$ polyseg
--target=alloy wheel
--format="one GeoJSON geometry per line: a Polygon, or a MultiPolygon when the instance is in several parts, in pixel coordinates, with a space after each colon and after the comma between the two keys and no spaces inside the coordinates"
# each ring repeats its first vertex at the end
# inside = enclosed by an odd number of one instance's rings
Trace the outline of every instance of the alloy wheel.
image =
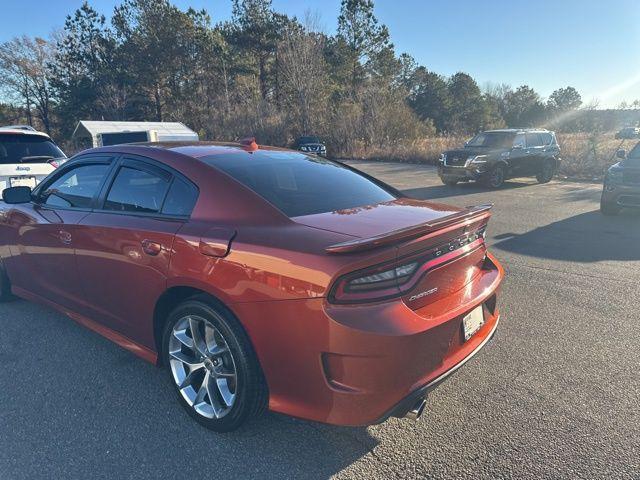
{"type": "Polygon", "coordinates": [[[228,414],[235,404],[238,390],[238,376],[234,359],[227,342],[218,329],[205,319],[196,315],[189,315],[179,319],[173,327],[169,341],[169,361],[173,380],[185,401],[201,416],[211,419],[219,419],[228,414]]]}

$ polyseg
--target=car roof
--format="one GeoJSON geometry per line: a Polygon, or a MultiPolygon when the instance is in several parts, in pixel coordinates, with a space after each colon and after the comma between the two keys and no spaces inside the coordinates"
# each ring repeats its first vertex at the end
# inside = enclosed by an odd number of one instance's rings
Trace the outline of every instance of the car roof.
{"type": "Polygon", "coordinates": [[[259,146],[252,142],[244,144],[227,142],[184,141],[180,142],[139,142],[107,146],[88,149],[78,153],[71,161],[77,160],[96,154],[136,155],[157,161],[184,175],[202,191],[216,192],[215,198],[206,196],[199,210],[194,210],[195,218],[227,218],[232,215],[235,220],[267,222],[291,222],[288,217],[262,197],[230,176],[220,171],[208,157],[227,154],[236,155],[239,162],[251,160],[253,153],[285,152],[291,155],[304,155],[299,152],[283,148],[259,146]],[[225,206],[232,202],[236,204],[232,212],[225,206]],[[217,171],[217,175],[206,175],[204,171],[217,171]]]}
{"type": "Polygon", "coordinates": [[[109,149],[116,149],[119,147],[132,146],[137,146],[164,149],[192,157],[197,159],[206,156],[232,153],[251,152],[256,148],[262,151],[283,151],[287,152],[300,153],[294,150],[284,148],[258,145],[253,146],[232,142],[191,141],[179,142],[141,142],[110,146],[109,149]]]}
{"type": "Polygon", "coordinates": [[[498,129],[488,130],[481,133],[531,133],[536,132],[536,133],[540,132],[549,133],[553,133],[547,129],[539,128],[510,128],[506,129],[498,129]]]}
{"type": "Polygon", "coordinates": [[[43,136],[47,138],[50,138],[48,134],[36,130],[31,127],[27,126],[17,125],[10,126],[4,126],[0,127],[0,134],[12,134],[38,136],[43,136]]]}

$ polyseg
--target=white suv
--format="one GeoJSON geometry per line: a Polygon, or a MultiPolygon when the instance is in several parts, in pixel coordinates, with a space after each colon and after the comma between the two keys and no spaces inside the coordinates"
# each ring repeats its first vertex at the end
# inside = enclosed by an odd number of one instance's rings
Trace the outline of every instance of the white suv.
{"type": "Polygon", "coordinates": [[[66,156],[47,134],[39,132],[28,126],[10,126],[8,127],[0,127],[0,192],[9,187],[16,186],[28,186],[33,188],[52,171],[67,160],[66,156]]]}

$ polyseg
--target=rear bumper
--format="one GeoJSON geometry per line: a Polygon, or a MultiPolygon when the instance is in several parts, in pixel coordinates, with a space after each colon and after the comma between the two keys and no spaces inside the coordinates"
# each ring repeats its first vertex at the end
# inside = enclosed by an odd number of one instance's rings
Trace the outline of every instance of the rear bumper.
{"type": "Polygon", "coordinates": [[[270,393],[269,406],[271,410],[302,418],[340,425],[367,425],[377,423],[391,416],[402,416],[420,398],[464,364],[484,346],[495,332],[498,323],[497,292],[504,275],[503,269],[493,257],[489,257],[492,266],[464,287],[415,311],[411,309],[401,300],[362,305],[330,305],[324,298],[235,304],[232,308],[245,327],[253,343],[265,375],[270,393]],[[462,331],[462,318],[479,305],[483,305],[485,323],[475,335],[465,342],[462,331]]]}
{"type": "Polygon", "coordinates": [[[405,417],[418,401],[427,397],[428,393],[445,381],[476,355],[488,342],[492,340],[497,330],[499,322],[499,316],[497,316],[494,324],[490,332],[471,353],[458,363],[448,370],[418,389],[413,392],[397,404],[375,423],[381,423],[391,417],[396,417],[400,418],[405,417]]]}
{"type": "Polygon", "coordinates": [[[615,185],[605,185],[603,190],[602,197],[603,202],[612,204],[616,204],[623,207],[628,207],[635,208],[640,207],[640,185],[636,186],[628,185],[615,185]]]}

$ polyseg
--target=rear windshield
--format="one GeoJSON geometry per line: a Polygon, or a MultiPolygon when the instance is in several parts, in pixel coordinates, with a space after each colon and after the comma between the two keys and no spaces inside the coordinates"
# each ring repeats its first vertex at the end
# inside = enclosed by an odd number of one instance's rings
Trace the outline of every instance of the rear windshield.
{"type": "Polygon", "coordinates": [[[329,160],[291,152],[257,151],[250,154],[243,152],[213,155],[200,159],[221,170],[263,197],[289,217],[295,217],[376,204],[397,198],[392,192],[363,176],[339,164],[329,160]]]}
{"type": "Polygon", "coordinates": [[[512,146],[513,140],[516,134],[509,132],[485,132],[477,135],[467,142],[467,146],[472,147],[502,148],[508,148],[512,146]]]}
{"type": "Polygon", "coordinates": [[[0,164],[35,163],[45,163],[55,158],[65,158],[64,153],[50,140],[44,136],[21,134],[0,134],[0,164]]]}

